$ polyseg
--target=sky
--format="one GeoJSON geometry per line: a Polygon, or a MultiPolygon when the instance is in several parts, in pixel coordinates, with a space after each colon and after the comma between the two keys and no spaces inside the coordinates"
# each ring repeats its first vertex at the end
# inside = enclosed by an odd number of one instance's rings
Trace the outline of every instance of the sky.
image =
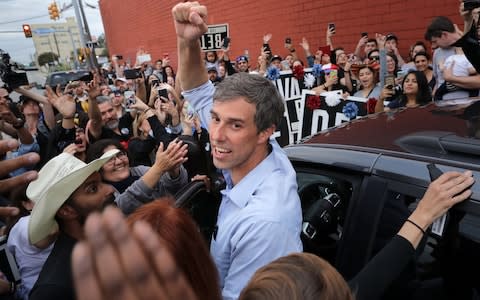
{"type": "MultiPolygon", "coordinates": [[[[53,1],[49,0],[0,0],[0,49],[7,51],[10,55],[12,60],[18,62],[26,64],[32,61],[31,57],[35,52],[34,44],[31,38],[25,38],[22,28],[22,24],[52,23],[57,22],[65,22],[65,17],[75,16],[74,8],[71,8],[60,14],[60,19],[56,21],[51,20],[48,13],[48,5],[53,1]],[[20,31],[13,33],[4,33],[4,31],[20,31]]],[[[97,1],[95,0],[83,0],[84,4],[84,10],[90,31],[92,35],[98,36],[104,32],[103,26],[97,1]],[[93,9],[85,5],[85,2],[92,5],[98,8],[93,9]]],[[[69,5],[72,0],[57,0],[57,6],[61,9],[64,4],[69,5]]]]}

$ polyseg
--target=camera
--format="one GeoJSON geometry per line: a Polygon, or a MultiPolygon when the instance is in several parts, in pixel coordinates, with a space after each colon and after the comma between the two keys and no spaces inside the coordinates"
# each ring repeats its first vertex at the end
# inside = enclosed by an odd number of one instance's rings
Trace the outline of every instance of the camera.
{"type": "Polygon", "coordinates": [[[6,89],[10,92],[19,87],[25,85],[29,84],[26,72],[15,72],[12,68],[17,66],[10,63],[10,55],[6,52],[0,49],[0,79],[6,84],[6,89]]]}
{"type": "Polygon", "coordinates": [[[480,0],[465,0],[463,1],[464,5],[464,10],[466,11],[470,11],[476,8],[479,8],[480,6],[480,0]]]}

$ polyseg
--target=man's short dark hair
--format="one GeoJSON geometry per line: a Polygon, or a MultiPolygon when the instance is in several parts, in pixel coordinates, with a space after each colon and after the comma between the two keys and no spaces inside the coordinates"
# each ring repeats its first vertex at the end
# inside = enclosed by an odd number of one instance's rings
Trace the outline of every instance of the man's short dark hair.
{"type": "Polygon", "coordinates": [[[254,120],[258,133],[275,125],[278,130],[284,111],[284,106],[283,99],[276,88],[270,81],[263,77],[255,74],[250,74],[245,72],[242,72],[226,77],[221,83],[216,86],[216,90],[213,99],[216,101],[229,101],[236,98],[242,97],[246,101],[255,105],[256,109],[254,120]]]}
{"type": "Polygon", "coordinates": [[[424,36],[425,40],[431,41],[433,37],[441,37],[443,31],[444,32],[448,32],[452,33],[455,32],[455,28],[453,22],[448,18],[444,16],[439,16],[435,18],[434,18],[430,24],[427,28],[427,29],[424,36]]]}

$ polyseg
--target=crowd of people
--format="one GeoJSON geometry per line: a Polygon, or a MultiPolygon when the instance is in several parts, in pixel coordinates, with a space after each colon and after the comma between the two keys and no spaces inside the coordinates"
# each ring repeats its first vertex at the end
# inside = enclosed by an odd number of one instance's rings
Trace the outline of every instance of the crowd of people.
{"type": "MultiPolygon", "coordinates": [[[[207,8],[195,2],[183,2],[172,9],[178,45],[179,64],[176,72],[167,55],[155,62],[138,60],[132,67],[114,55],[110,64],[95,72],[91,82],[74,81],[63,87],[46,87],[46,95],[35,94],[23,86],[13,89],[22,95],[17,106],[9,97],[8,86],[0,89],[0,129],[6,138],[0,140],[0,190],[7,248],[15,258],[21,277],[20,285],[0,276],[0,294],[13,299],[105,299],[119,298],[205,299],[378,299],[405,267],[433,221],[471,194],[472,173],[447,172],[432,183],[416,208],[394,237],[357,276],[348,282],[324,259],[304,252],[301,239],[302,211],[297,189],[296,174],[287,157],[272,135],[280,125],[284,112],[284,101],[268,77],[272,69],[297,71],[305,67],[321,70],[314,92],[341,90],[357,97],[376,99],[375,112],[424,105],[435,99],[439,101],[478,96],[480,63],[478,47],[478,10],[465,11],[461,3],[460,11],[465,20],[463,33],[446,17],[436,17],[428,27],[425,36],[435,50],[432,59],[423,41],[412,45],[408,60],[404,60],[397,49],[398,38],[392,34],[362,35],[355,50],[348,55],[342,47],[333,47],[334,27],[327,29],[327,45],[312,53],[305,37],[300,44],[305,53],[306,63],[300,60],[291,40],[286,41],[287,56],[283,59],[270,49],[271,34],[265,34],[256,68],[245,53],[231,62],[229,46],[219,55],[215,52],[201,53],[199,38],[207,29],[207,8]],[[212,239],[205,242],[190,214],[176,206],[173,196],[192,180],[203,180],[207,186],[218,176],[226,182],[212,239]]],[[[136,57],[144,57],[147,51],[140,48],[136,57]]]]}

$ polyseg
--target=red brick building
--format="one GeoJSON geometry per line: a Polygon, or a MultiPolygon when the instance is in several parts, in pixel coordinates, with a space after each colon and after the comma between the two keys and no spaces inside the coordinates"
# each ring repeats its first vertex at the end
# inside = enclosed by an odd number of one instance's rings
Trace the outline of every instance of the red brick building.
{"type": "MultiPolygon", "coordinates": [[[[433,17],[440,15],[448,16],[462,27],[462,23],[458,13],[459,0],[363,0],[349,1],[299,0],[293,1],[263,0],[259,1],[233,0],[218,1],[208,0],[200,2],[208,7],[208,24],[219,24],[228,23],[232,45],[232,58],[244,53],[244,49],[248,49],[252,59],[258,57],[263,35],[272,32],[273,38],[270,42],[273,52],[282,56],[287,53],[284,44],[285,37],[291,37],[295,46],[299,50],[300,58],[304,59],[303,52],[298,44],[306,36],[312,49],[325,45],[325,35],[328,22],[335,22],[337,32],[333,40],[334,46],[344,46],[347,52],[352,52],[360,37],[361,32],[368,32],[372,37],[375,32],[386,33],[393,32],[400,38],[399,48],[403,57],[407,58],[409,45],[418,40],[422,40],[425,29],[433,17]]],[[[171,9],[178,1],[141,0],[99,0],[109,50],[111,54],[120,54],[134,62],[136,50],[141,47],[150,52],[153,59],[161,58],[164,53],[168,52],[173,65],[176,66],[176,42],[171,9]]]]}

